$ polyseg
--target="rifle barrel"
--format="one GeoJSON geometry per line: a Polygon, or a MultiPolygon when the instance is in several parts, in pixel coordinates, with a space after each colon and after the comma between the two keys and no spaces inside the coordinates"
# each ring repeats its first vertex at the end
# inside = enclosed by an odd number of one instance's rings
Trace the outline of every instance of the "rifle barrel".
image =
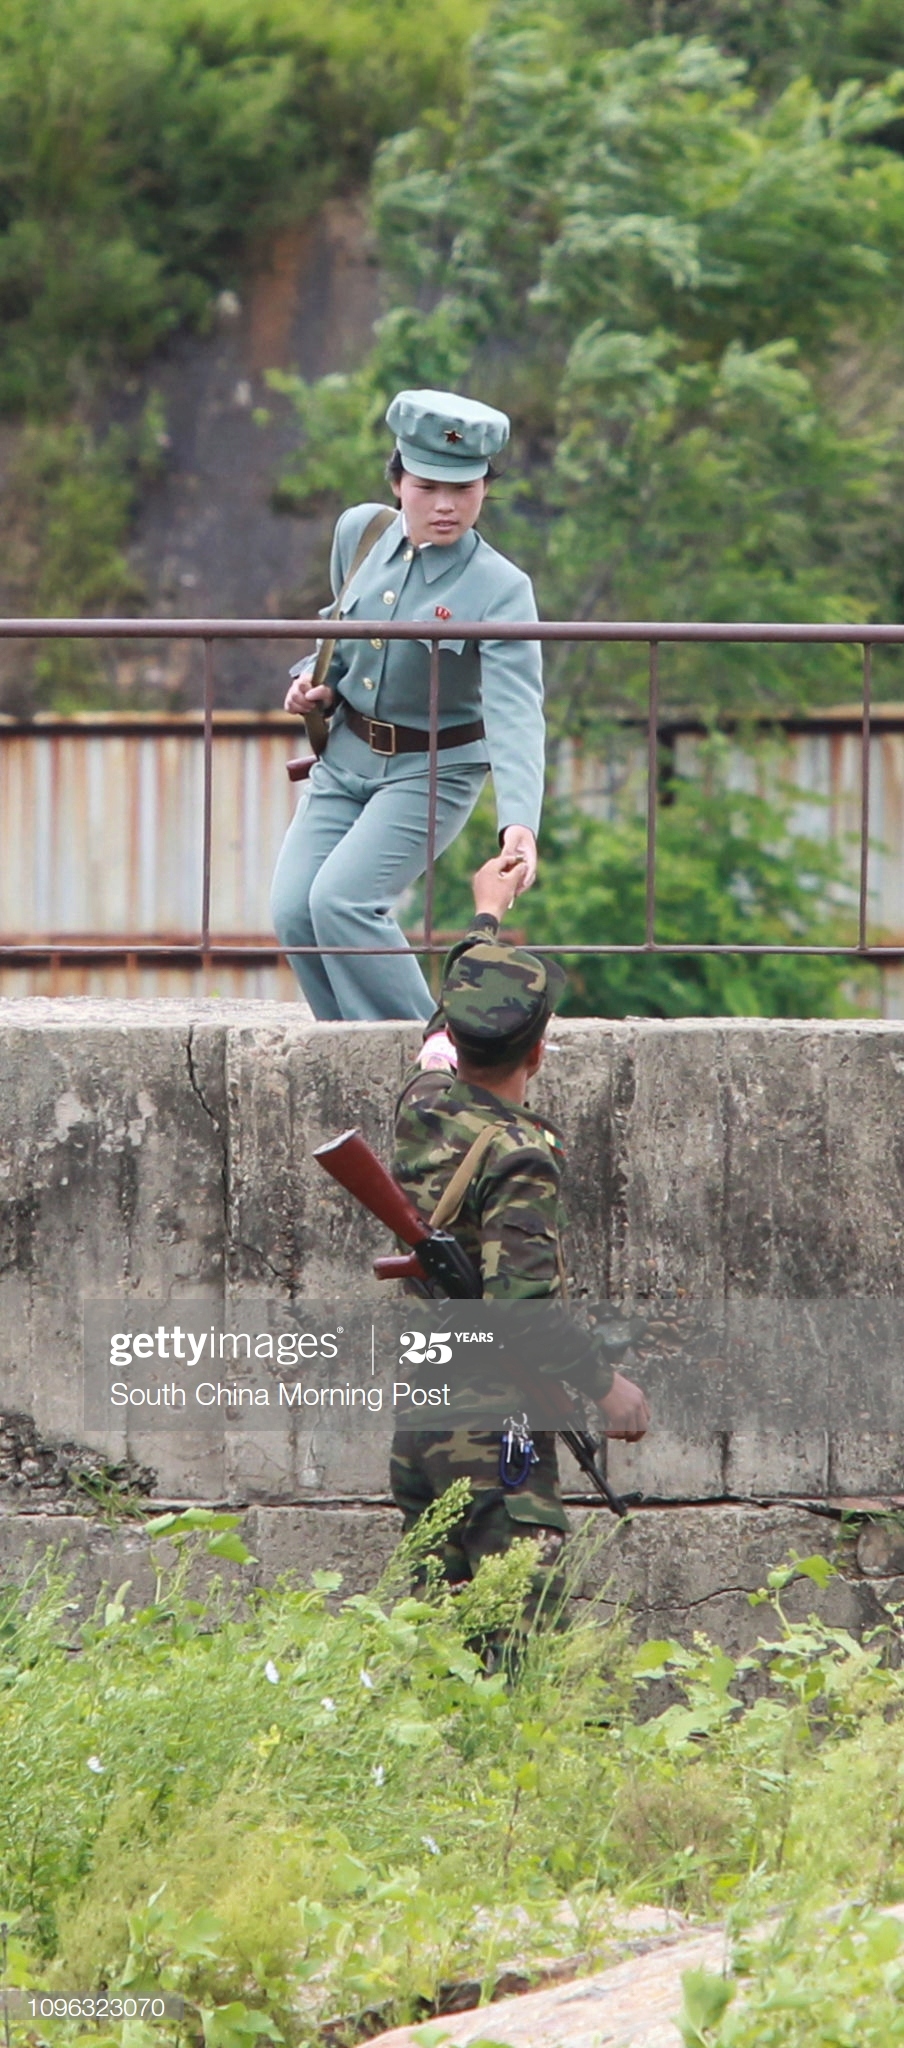
{"type": "Polygon", "coordinates": [[[584,1472],[591,1480],[612,1512],[620,1518],[626,1517],[629,1511],[626,1502],[616,1494],[599,1472],[590,1440],[585,1432],[569,1429],[560,1429],[558,1433],[584,1472]]]}

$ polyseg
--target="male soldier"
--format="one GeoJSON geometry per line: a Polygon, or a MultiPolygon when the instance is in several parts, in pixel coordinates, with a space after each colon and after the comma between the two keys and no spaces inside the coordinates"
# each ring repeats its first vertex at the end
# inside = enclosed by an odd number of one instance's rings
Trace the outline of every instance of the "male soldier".
{"type": "MultiPolygon", "coordinates": [[[[484,865],[473,878],[475,914],[468,932],[446,960],[440,1010],[428,1026],[420,1060],[406,1081],[397,1106],[394,1175],[427,1221],[468,1153],[474,1165],[460,1207],[445,1221],[482,1272],[484,1297],[512,1301],[560,1296],[563,1274],[559,1185],[564,1162],[562,1139],[554,1126],[525,1106],[527,1087],[542,1063],[546,1025],[565,979],[559,968],[524,949],[496,944],[499,923],[517,891],[517,857],[504,853],[484,865]]],[[[483,1555],[506,1550],[517,1538],[533,1537],[541,1543],[539,1563],[546,1575],[554,1567],[568,1527],[560,1493],[554,1432],[535,1433],[535,1462],[522,1485],[506,1486],[500,1482],[500,1432],[455,1429],[444,1432],[397,1430],[392,1447],[391,1487],[408,1529],[455,1478],[467,1476],[472,1486],[472,1508],[446,1541],[445,1572],[452,1584],[469,1580],[483,1555]]],[[[605,1414],[608,1436],[636,1442],[648,1428],[649,1410],[641,1389],[604,1362],[600,1351],[586,1341],[561,1375],[591,1395],[605,1414]]]]}

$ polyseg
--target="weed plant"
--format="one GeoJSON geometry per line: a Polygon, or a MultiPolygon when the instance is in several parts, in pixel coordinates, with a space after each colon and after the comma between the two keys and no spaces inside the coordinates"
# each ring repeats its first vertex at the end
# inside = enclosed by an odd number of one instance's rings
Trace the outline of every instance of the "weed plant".
{"type": "MultiPolygon", "coordinates": [[[[824,1622],[786,1620],[782,1590],[794,1576],[826,1580],[825,1559],[800,1560],[770,1575],[772,1641],[736,1660],[708,1642],[631,1644],[626,1625],[589,1604],[584,1619],[531,1636],[512,1676],[486,1674],[477,1643],[517,1626],[536,1560],[531,1542],[486,1563],[464,1596],[450,1597],[428,1562],[424,1587],[411,1593],[411,1570],[461,1508],[458,1492],[402,1550],[373,1594],[341,1599],[337,1573],[242,1594],[214,1581],[199,1599],[194,1545],[240,1568],[250,1562],[231,1519],[196,1510],[150,1525],[158,1571],[154,1599],[136,1607],[124,1585],[76,1631],[61,1565],[52,1559],[0,1605],[0,1920],[8,1929],[7,1983],[55,1991],[184,1994],[188,2019],[105,2031],[76,2019],[36,2022],[12,2008],[12,2041],[123,2039],[124,2048],[167,2048],[179,2038],[238,2048],[256,2036],[312,2048],[329,2019],[378,2010],[387,2025],[431,2010],[440,1985],[466,1978],[490,1987],[502,1965],[579,1952],[585,1966],[607,1958],[619,1909],[648,1901],[727,1921],[736,1976],[687,1982],[684,2038],[694,2044],[884,2043],[902,2039],[900,1927],[880,1908],[904,1892],[904,1754],[897,1621],[864,1643],[824,1622]],[[176,1563],[162,1561],[162,1537],[176,1541],[176,1563]],[[848,2012],[860,2031],[837,2031],[848,2012]]],[[[573,1581],[588,1562],[581,1538],[573,1547],[573,1581]]]]}

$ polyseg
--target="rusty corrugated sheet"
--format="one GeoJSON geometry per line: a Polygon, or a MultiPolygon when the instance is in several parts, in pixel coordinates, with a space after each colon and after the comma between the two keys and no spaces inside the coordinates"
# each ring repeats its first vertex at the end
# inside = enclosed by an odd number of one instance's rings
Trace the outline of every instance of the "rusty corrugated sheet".
{"type": "MultiPolygon", "coordinates": [[[[190,939],[198,933],[201,918],[203,742],[197,718],[53,720],[27,728],[0,729],[0,930],[6,938],[120,935],[190,939]]],[[[273,864],[297,799],[284,771],[287,758],[299,749],[299,723],[279,717],[220,716],[215,719],[213,792],[212,929],[225,935],[271,936],[268,900],[273,864]]]]}
{"type": "MultiPolygon", "coordinates": [[[[197,715],[93,714],[67,719],[51,715],[26,727],[0,720],[0,933],[7,940],[116,938],[183,942],[197,937],[201,919],[203,760],[202,728],[197,715]]],[[[211,929],[213,940],[272,940],[268,898],[272,869],[298,795],[284,773],[289,755],[305,750],[299,722],[278,714],[236,713],[214,716],[211,929]]],[[[148,961],[28,963],[0,967],[0,993],[292,995],[295,983],[285,962],[259,960],[218,962],[213,968],[148,961]]],[[[785,773],[801,793],[796,823],[813,837],[841,837],[855,887],[860,805],[860,713],[853,709],[788,722],[785,773]]],[[[877,707],[871,751],[870,921],[885,942],[904,938],[904,707],[877,707]]],[[[600,816],[612,815],[629,779],[644,802],[644,748],[639,736],[604,761],[563,742],[555,765],[554,788],[600,816]]],[[[677,768],[691,773],[700,732],[679,723],[668,729],[677,768]]],[[[904,1015],[904,970],[883,967],[884,1014],[904,1015]]],[[[738,786],[749,786],[758,770],[739,745],[731,767],[738,786]]]]}

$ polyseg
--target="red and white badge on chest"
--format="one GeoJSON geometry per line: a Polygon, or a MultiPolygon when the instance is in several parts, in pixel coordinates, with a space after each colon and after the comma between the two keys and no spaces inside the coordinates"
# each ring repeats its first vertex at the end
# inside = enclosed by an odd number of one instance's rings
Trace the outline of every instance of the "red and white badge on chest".
{"type": "Polygon", "coordinates": [[[435,617],[444,621],[449,620],[452,616],[451,611],[446,607],[438,604],[435,608],[435,617]]]}

